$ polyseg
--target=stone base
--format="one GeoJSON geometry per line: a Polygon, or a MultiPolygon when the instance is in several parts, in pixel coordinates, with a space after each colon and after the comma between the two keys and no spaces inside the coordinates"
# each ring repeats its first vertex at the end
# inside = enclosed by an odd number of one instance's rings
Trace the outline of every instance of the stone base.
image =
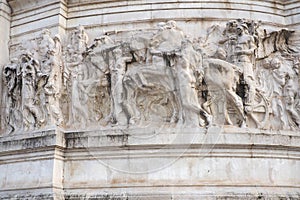
{"type": "Polygon", "coordinates": [[[264,199],[300,199],[300,140],[299,133],[284,131],[278,132],[244,129],[212,127],[207,130],[195,128],[165,128],[116,128],[81,131],[48,130],[40,132],[24,133],[0,138],[0,199],[264,199]]]}

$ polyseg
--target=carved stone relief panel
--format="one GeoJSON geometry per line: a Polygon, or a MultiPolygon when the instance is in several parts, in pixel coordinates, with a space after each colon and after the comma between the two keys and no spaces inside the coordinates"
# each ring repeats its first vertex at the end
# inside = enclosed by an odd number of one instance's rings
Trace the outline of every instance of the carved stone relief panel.
{"type": "Polygon", "coordinates": [[[57,126],[68,129],[87,129],[91,127],[116,126],[126,127],[131,126],[142,126],[146,124],[170,126],[203,127],[221,125],[279,130],[299,129],[300,125],[299,58],[299,53],[290,41],[297,41],[293,31],[283,30],[268,32],[261,27],[260,22],[242,19],[228,21],[224,27],[212,26],[203,38],[193,38],[187,35],[177,26],[175,21],[161,22],[153,29],[133,31],[122,36],[116,32],[110,34],[104,33],[91,41],[83,26],[78,27],[70,33],[68,41],[62,43],[59,35],[52,37],[48,30],[43,30],[40,36],[33,41],[31,47],[22,52],[20,58],[12,58],[3,70],[4,93],[3,97],[4,103],[2,126],[7,134],[21,130],[33,130],[57,126]]]}

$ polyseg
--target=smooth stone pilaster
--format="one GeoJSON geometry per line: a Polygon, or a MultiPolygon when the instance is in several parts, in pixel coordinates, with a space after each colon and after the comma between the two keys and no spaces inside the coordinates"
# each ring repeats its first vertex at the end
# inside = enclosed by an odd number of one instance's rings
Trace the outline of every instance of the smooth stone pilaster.
{"type": "MultiPolygon", "coordinates": [[[[0,48],[0,96],[0,112],[2,112],[3,108],[1,105],[3,105],[2,102],[3,85],[2,78],[2,70],[4,65],[9,62],[9,44],[10,36],[11,10],[6,0],[0,0],[0,48]]],[[[1,131],[2,118],[0,115],[0,129],[1,131]]]]}

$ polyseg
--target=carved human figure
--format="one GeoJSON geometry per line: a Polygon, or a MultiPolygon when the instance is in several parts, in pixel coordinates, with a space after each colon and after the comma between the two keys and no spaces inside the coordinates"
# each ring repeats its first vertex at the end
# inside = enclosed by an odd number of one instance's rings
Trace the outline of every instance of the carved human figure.
{"type": "Polygon", "coordinates": [[[111,71],[114,67],[115,61],[115,56],[113,52],[114,49],[120,46],[120,44],[115,44],[113,40],[106,34],[103,34],[96,38],[95,38],[93,42],[87,49],[84,53],[86,55],[85,60],[86,65],[89,69],[89,75],[88,79],[84,81],[86,88],[86,92],[89,93],[89,101],[91,102],[89,108],[90,109],[89,113],[92,119],[100,122],[100,124],[104,126],[111,122],[115,123],[117,121],[113,115],[113,103],[111,83],[111,71]],[[110,106],[106,104],[108,100],[112,100],[110,106]]]}
{"type": "Polygon", "coordinates": [[[276,57],[272,59],[271,63],[271,67],[272,71],[271,70],[273,81],[273,90],[271,103],[272,111],[272,115],[273,113],[275,124],[270,128],[277,129],[289,129],[289,127],[286,110],[285,104],[283,100],[283,93],[287,78],[287,73],[285,69],[283,68],[281,60],[276,57]]]}
{"type": "Polygon", "coordinates": [[[295,74],[295,78],[297,79],[298,83],[300,83],[300,57],[296,58],[295,58],[294,62],[293,67],[292,67],[295,74]]]}
{"type": "MultiPolygon", "coordinates": [[[[71,40],[71,44],[68,45],[67,65],[64,75],[65,79],[69,79],[69,85],[67,86],[69,89],[71,106],[69,116],[70,116],[69,123],[81,122],[90,124],[96,120],[97,121],[103,118],[103,114],[100,109],[102,98],[108,91],[109,82],[108,81],[109,68],[112,64],[113,57],[111,51],[116,47],[110,37],[106,35],[102,35],[94,39],[94,42],[87,48],[88,36],[83,26],[78,26],[75,31],[72,32],[71,40]]],[[[106,124],[104,121],[102,125],[106,124]]]]}
{"type": "MultiPolygon", "coordinates": [[[[172,115],[170,122],[173,123],[178,121],[178,114],[179,112],[178,107],[181,107],[181,102],[175,91],[178,89],[178,85],[174,82],[176,78],[176,72],[174,71],[176,62],[175,54],[180,52],[182,42],[185,38],[185,34],[178,28],[176,22],[171,20],[166,23],[160,23],[158,32],[154,36],[151,40],[149,46],[149,52],[147,60],[152,63],[153,68],[157,71],[156,73],[164,74],[166,77],[166,82],[167,80],[171,83],[167,84],[170,85],[169,90],[174,92],[169,93],[169,98],[173,108],[172,115]]],[[[143,77],[140,79],[144,80],[143,77]]]]}
{"type": "Polygon", "coordinates": [[[91,75],[92,77],[93,75],[95,79],[100,79],[100,85],[105,86],[107,86],[107,75],[109,72],[109,67],[113,65],[114,57],[112,52],[118,45],[119,44],[114,44],[113,40],[108,36],[106,35],[102,35],[99,37],[95,38],[93,43],[92,44],[87,50],[86,52],[88,56],[87,58],[92,64],[96,68],[91,75]]]}
{"type": "Polygon", "coordinates": [[[49,30],[48,29],[44,29],[41,34],[41,38],[42,38],[38,46],[38,51],[40,63],[40,71],[42,74],[49,75],[51,71],[51,61],[50,57],[52,54],[53,50],[55,47],[55,43],[51,36],[51,34],[49,30]]]}
{"type": "Polygon", "coordinates": [[[53,60],[54,51],[55,47],[55,43],[51,36],[51,32],[47,29],[43,29],[41,33],[41,39],[38,45],[38,52],[37,50],[39,64],[37,70],[37,75],[36,75],[38,78],[36,92],[37,97],[35,98],[39,99],[39,102],[41,107],[41,111],[46,118],[44,122],[49,125],[51,116],[50,111],[48,100],[48,96],[46,91],[46,87],[45,87],[47,83],[52,76],[53,60]]]}
{"type": "Polygon", "coordinates": [[[71,44],[75,49],[77,51],[80,53],[82,53],[86,50],[87,46],[87,45],[89,38],[86,32],[85,33],[85,29],[82,25],[78,25],[80,26],[76,27],[76,30],[73,31],[71,37],[71,44]]]}
{"type": "Polygon", "coordinates": [[[6,98],[5,103],[6,101],[5,117],[6,115],[5,122],[5,128],[7,125],[10,130],[7,131],[12,132],[16,130],[16,129],[21,128],[22,121],[21,104],[21,89],[22,85],[21,82],[22,80],[20,76],[21,75],[20,66],[19,62],[17,58],[13,58],[12,60],[11,58],[11,63],[4,66],[3,74],[5,86],[6,86],[6,98]]]}
{"type": "Polygon", "coordinates": [[[205,59],[204,62],[205,81],[207,85],[208,89],[209,96],[207,101],[204,106],[209,108],[213,117],[213,123],[221,125],[225,124],[234,125],[229,115],[228,110],[229,107],[233,107],[234,110],[236,110],[239,126],[245,126],[245,120],[244,109],[242,100],[236,93],[236,85],[237,81],[236,79],[236,75],[239,71],[238,67],[227,62],[219,59],[205,59]]]}
{"type": "Polygon", "coordinates": [[[130,50],[132,51],[133,57],[136,63],[142,66],[143,65],[151,64],[152,60],[150,59],[152,58],[149,53],[150,53],[148,50],[149,39],[143,38],[143,36],[135,35],[136,36],[132,38],[128,46],[129,46],[130,50]]]}
{"type": "MultiPolygon", "coordinates": [[[[175,74],[172,74],[170,66],[175,64],[175,59],[171,58],[175,51],[180,49],[181,42],[180,38],[179,46],[178,44],[175,48],[173,43],[175,35],[183,32],[176,29],[176,22],[171,27],[172,23],[171,21],[168,26],[164,23],[159,23],[157,32],[155,34],[150,40],[140,37],[135,38],[129,43],[129,47],[133,56],[134,63],[130,64],[126,73],[123,81],[126,92],[126,100],[125,105],[129,115],[129,124],[136,124],[143,121],[143,111],[138,108],[142,108],[137,105],[138,92],[147,94],[149,91],[154,90],[155,97],[146,98],[143,109],[151,110],[153,103],[157,105],[160,100],[154,103],[154,98],[161,96],[157,99],[169,99],[174,109],[175,110],[175,102],[174,83],[175,74]],[[170,38],[167,38],[169,34],[170,38]]],[[[177,121],[177,117],[173,116],[171,120],[173,122],[177,121]]],[[[178,111],[175,111],[174,115],[177,115],[178,111]]],[[[178,43],[177,39],[175,43],[178,43]]]]}
{"type": "Polygon", "coordinates": [[[300,62],[299,64],[298,58],[295,58],[292,68],[294,70],[286,72],[289,73],[285,76],[286,78],[286,84],[285,84],[283,93],[284,95],[284,100],[288,116],[289,123],[290,127],[294,129],[296,128],[300,128],[300,96],[299,75],[299,68],[300,62]]]}
{"type": "Polygon", "coordinates": [[[71,44],[69,44],[68,46],[67,44],[66,50],[64,52],[64,66],[65,66],[63,70],[63,84],[67,91],[67,93],[71,93],[70,86],[71,88],[71,83],[70,79],[71,75],[71,70],[68,66],[68,63],[70,63],[74,62],[75,57],[74,59],[75,50],[71,44]]]}
{"type": "Polygon", "coordinates": [[[49,56],[49,64],[51,67],[51,71],[44,87],[45,93],[47,96],[48,100],[47,107],[48,113],[50,116],[50,123],[52,124],[61,125],[63,121],[63,116],[60,107],[59,99],[61,94],[62,80],[62,51],[60,38],[59,34],[54,37],[55,46],[52,50],[48,52],[49,56]]]}
{"type": "Polygon", "coordinates": [[[22,56],[21,71],[22,69],[22,94],[21,92],[22,100],[23,120],[25,128],[26,129],[32,129],[37,127],[41,127],[45,120],[45,118],[42,113],[40,107],[40,100],[38,99],[37,92],[37,71],[39,64],[37,60],[33,59],[33,58],[30,54],[26,54],[22,56]]]}
{"type": "Polygon", "coordinates": [[[226,50],[226,61],[233,63],[236,61],[235,56],[235,47],[237,43],[237,33],[238,21],[236,20],[229,20],[231,21],[227,22],[226,27],[223,34],[223,38],[218,42],[223,45],[226,50]]]}
{"type": "Polygon", "coordinates": [[[200,118],[201,114],[210,124],[210,117],[208,113],[201,108],[198,97],[198,93],[196,89],[196,81],[202,82],[203,72],[199,65],[203,64],[200,62],[201,55],[193,49],[192,43],[187,40],[182,43],[181,56],[178,57],[176,66],[175,70],[176,72],[180,99],[180,103],[181,115],[178,122],[179,124],[183,124],[189,126],[205,126],[205,121],[200,118]],[[196,80],[196,71],[198,71],[199,77],[200,80],[196,80]]]}
{"type": "Polygon", "coordinates": [[[267,59],[264,59],[261,64],[258,68],[257,75],[256,77],[258,90],[261,91],[264,96],[269,99],[271,98],[273,91],[273,85],[274,87],[273,81],[273,77],[272,73],[273,69],[271,67],[271,60],[267,59]]]}
{"type": "Polygon", "coordinates": [[[132,57],[123,56],[122,53],[122,49],[118,48],[114,50],[114,54],[116,58],[115,64],[111,66],[110,70],[111,78],[111,97],[112,101],[111,110],[113,121],[114,121],[119,125],[126,125],[128,124],[128,120],[124,109],[125,107],[124,102],[125,94],[123,84],[123,78],[125,73],[126,67],[126,63],[131,61],[132,57]]]}
{"type": "Polygon", "coordinates": [[[289,116],[289,121],[290,127],[296,128],[300,128],[300,111],[299,86],[297,83],[297,81],[291,77],[287,76],[286,77],[286,83],[284,89],[284,93],[286,108],[287,112],[289,116]]]}
{"type": "MultiPolygon", "coordinates": [[[[150,46],[150,54],[153,55],[149,57],[150,60],[157,65],[163,65],[165,64],[165,60],[163,59],[163,55],[171,55],[171,54],[176,52],[176,51],[180,50],[182,41],[184,40],[185,36],[183,32],[178,28],[176,22],[172,20],[167,22],[164,26],[159,29],[155,36],[151,39],[150,46]]],[[[171,60],[167,62],[173,62],[173,60],[171,60]]]]}
{"type": "MultiPolygon", "coordinates": [[[[245,101],[246,107],[251,106],[254,102],[255,95],[256,89],[253,67],[254,52],[256,48],[256,47],[253,36],[249,35],[247,32],[247,26],[246,24],[242,24],[237,27],[237,39],[234,51],[235,57],[234,61],[233,63],[237,65],[241,69],[243,77],[243,80],[248,89],[247,90],[245,96],[245,101]]],[[[247,107],[246,110],[247,112],[247,107]]]]}
{"type": "Polygon", "coordinates": [[[83,83],[87,79],[88,75],[87,68],[83,61],[83,59],[81,55],[80,55],[76,52],[75,51],[70,62],[66,63],[67,68],[68,68],[71,73],[70,77],[71,87],[71,104],[70,108],[71,112],[70,113],[71,117],[69,120],[69,124],[74,124],[74,126],[78,126],[81,122],[82,127],[86,126],[89,119],[87,102],[88,100],[88,95],[86,91],[86,89],[83,83]]]}

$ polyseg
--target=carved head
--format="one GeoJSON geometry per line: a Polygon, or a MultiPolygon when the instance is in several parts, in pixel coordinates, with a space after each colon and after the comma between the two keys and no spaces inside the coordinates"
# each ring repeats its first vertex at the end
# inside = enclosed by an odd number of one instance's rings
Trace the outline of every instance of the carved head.
{"type": "Polygon", "coordinates": [[[84,26],[80,25],[75,29],[77,29],[76,32],[81,33],[83,33],[85,30],[84,26]]]}
{"type": "Polygon", "coordinates": [[[61,42],[61,39],[59,34],[56,34],[53,39],[54,41],[58,41],[61,42]]]}
{"type": "Polygon", "coordinates": [[[177,23],[173,20],[171,20],[166,23],[166,27],[170,29],[173,29],[177,27],[177,23]]]}
{"type": "Polygon", "coordinates": [[[272,69],[279,69],[280,68],[282,63],[280,59],[276,57],[272,59],[271,64],[272,69]]]}
{"type": "Polygon", "coordinates": [[[66,52],[68,56],[69,56],[73,55],[75,51],[72,45],[68,44],[70,45],[67,45],[66,52]]]}
{"type": "Polygon", "coordinates": [[[157,25],[158,29],[160,30],[164,30],[166,27],[166,23],[164,22],[159,22],[157,25]]]}
{"type": "Polygon", "coordinates": [[[44,35],[50,35],[51,34],[49,30],[47,29],[43,29],[41,34],[44,35]]]}
{"type": "Polygon", "coordinates": [[[270,69],[271,67],[271,61],[268,59],[264,59],[262,62],[262,67],[266,69],[270,69]]]}
{"type": "Polygon", "coordinates": [[[237,28],[238,24],[237,20],[231,20],[227,22],[226,27],[227,31],[231,32],[235,32],[236,28],[237,28]]]}
{"type": "Polygon", "coordinates": [[[237,34],[239,35],[243,33],[247,30],[248,32],[248,26],[247,25],[243,23],[244,24],[239,24],[241,25],[237,26],[237,34]]]}
{"type": "Polygon", "coordinates": [[[179,63],[182,69],[185,69],[189,67],[190,62],[189,61],[185,56],[181,55],[179,58],[179,63]]]}

